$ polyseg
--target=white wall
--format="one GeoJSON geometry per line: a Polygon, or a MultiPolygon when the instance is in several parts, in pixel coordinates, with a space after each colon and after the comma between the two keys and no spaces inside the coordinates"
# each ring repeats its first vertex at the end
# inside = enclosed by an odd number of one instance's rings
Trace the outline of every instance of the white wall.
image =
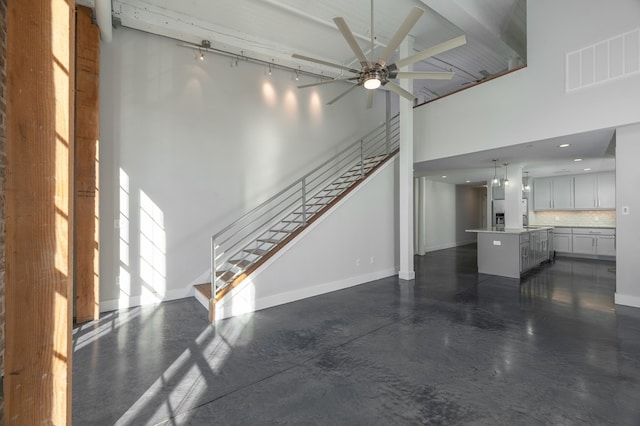
{"type": "Polygon", "coordinates": [[[599,0],[572,0],[554,1],[529,1],[527,6],[528,64],[527,68],[422,106],[415,109],[415,134],[414,161],[418,162],[555,137],[640,122],[640,96],[630,95],[640,93],[640,74],[569,93],[565,93],[565,55],[570,52],[640,27],[640,3],[636,0],[616,0],[615,5],[599,0]]]}
{"type": "MultiPolygon", "coordinates": [[[[615,5],[597,0],[564,0],[559,2],[547,1],[528,1],[528,64],[527,68],[415,109],[415,133],[414,160],[418,162],[600,129],[620,127],[640,123],[640,73],[569,93],[565,90],[565,58],[568,53],[636,29],[640,26],[640,3],[636,0],[616,0],[615,5]]],[[[633,177],[637,183],[637,171],[631,163],[638,158],[637,148],[628,142],[626,147],[619,143],[616,158],[616,184],[617,237],[622,239],[617,248],[617,291],[616,302],[640,307],[640,283],[637,279],[639,270],[633,263],[639,249],[637,241],[623,236],[627,233],[637,233],[637,225],[631,225],[632,214],[622,220],[620,208],[624,203],[637,205],[639,195],[620,176],[633,177]]],[[[636,136],[626,136],[631,139],[638,143],[636,136]]]]}
{"type": "Polygon", "coordinates": [[[397,221],[395,200],[397,196],[397,158],[382,167],[368,180],[339,203],[328,213],[315,222],[291,243],[240,284],[216,305],[215,314],[218,319],[249,312],[356,285],[396,274],[398,266],[396,259],[397,243],[396,231],[397,221]]]}
{"type": "Polygon", "coordinates": [[[640,157],[640,124],[617,128],[616,135],[616,202],[617,206],[616,217],[616,303],[632,306],[640,307],[640,264],[637,259],[640,252],[640,221],[638,217],[640,213],[640,196],[638,192],[638,184],[640,180],[640,169],[637,164],[640,157]]]}
{"type": "Polygon", "coordinates": [[[417,208],[416,217],[416,254],[422,255],[428,252],[454,247],[475,241],[476,234],[465,233],[464,229],[478,228],[479,206],[480,202],[478,189],[430,180],[420,177],[415,186],[420,193],[416,197],[417,208]]]}
{"type": "Polygon", "coordinates": [[[120,27],[114,31],[112,43],[101,44],[101,139],[100,143],[101,227],[101,297],[103,310],[185,296],[193,283],[206,280],[209,266],[209,237],[242,213],[255,206],[355,139],[371,130],[384,120],[384,96],[379,96],[373,109],[367,111],[365,91],[356,91],[332,106],[325,103],[347,87],[341,83],[300,91],[295,85],[313,82],[313,78],[303,76],[296,82],[292,73],[275,69],[270,77],[266,67],[240,60],[236,68],[230,58],[207,53],[204,61],[195,60],[197,51],[177,46],[176,41],[120,27]]]}

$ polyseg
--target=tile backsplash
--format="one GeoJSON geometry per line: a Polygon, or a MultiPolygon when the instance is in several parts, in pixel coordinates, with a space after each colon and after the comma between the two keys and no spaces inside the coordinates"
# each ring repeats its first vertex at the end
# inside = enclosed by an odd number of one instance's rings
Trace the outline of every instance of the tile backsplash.
{"type": "Polygon", "coordinates": [[[535,225],[566,226],[615,226],[616,214],[615,210],[609,210],[605,211],[529,211],[529,225],[535,225]]]}

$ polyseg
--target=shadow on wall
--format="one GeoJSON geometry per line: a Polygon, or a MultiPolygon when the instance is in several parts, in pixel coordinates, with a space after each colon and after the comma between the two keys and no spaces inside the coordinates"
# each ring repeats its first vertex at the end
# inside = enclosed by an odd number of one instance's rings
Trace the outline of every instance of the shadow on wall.
{"type": "Polygon", "coordinates": [[[156,203],[141,189],[134,194],[130,193],[130,182],[129,175],[121,168],[119,172],[119,203],[120,209],[118,222],[119,232],[119,272],[116,278],[119,290],[118,307],[125,308],[134,305],[145,305],[158,303],[162,301],[166,294],[166,231],[164,227],[164,213],[156,203]],[[132,210],[132,206],[138,209],[132,210]]]}

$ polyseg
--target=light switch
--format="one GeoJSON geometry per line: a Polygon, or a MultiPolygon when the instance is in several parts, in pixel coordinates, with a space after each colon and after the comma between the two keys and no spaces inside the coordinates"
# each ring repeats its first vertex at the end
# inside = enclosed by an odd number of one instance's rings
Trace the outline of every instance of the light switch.
{"type": "Polygon", "coordinates": [[[497,240],[499,241],[495,241],[494,239],[493,244],[495,246],[501,246],[501,241],[497,240]]]}
{"type": "Polygon", "coordinates": [[[630,210],[629,206],[623,206],[622,209],[622,214],[624,215],[628,215],[630,214],[630,210]]]}

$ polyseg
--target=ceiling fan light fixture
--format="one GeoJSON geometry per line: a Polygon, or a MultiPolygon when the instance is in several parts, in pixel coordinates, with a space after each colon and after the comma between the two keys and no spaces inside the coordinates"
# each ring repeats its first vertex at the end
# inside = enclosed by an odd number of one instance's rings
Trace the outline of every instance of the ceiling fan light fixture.
{"type": "Polygon", "coordinates": [[[365,79],[364,86],[365,88],[371,90],[377,89],[381,84],[380,80],[376,77],[374,77],[366,80],[365,79]]]}
{"type": "Polygon", "coordinates": [[[366,89],[373,90],[378,88],[381,84],[381,77],[380,73],[376,70],[372,70],[365,73],[363,77],[363,84],[366,89]]]}

